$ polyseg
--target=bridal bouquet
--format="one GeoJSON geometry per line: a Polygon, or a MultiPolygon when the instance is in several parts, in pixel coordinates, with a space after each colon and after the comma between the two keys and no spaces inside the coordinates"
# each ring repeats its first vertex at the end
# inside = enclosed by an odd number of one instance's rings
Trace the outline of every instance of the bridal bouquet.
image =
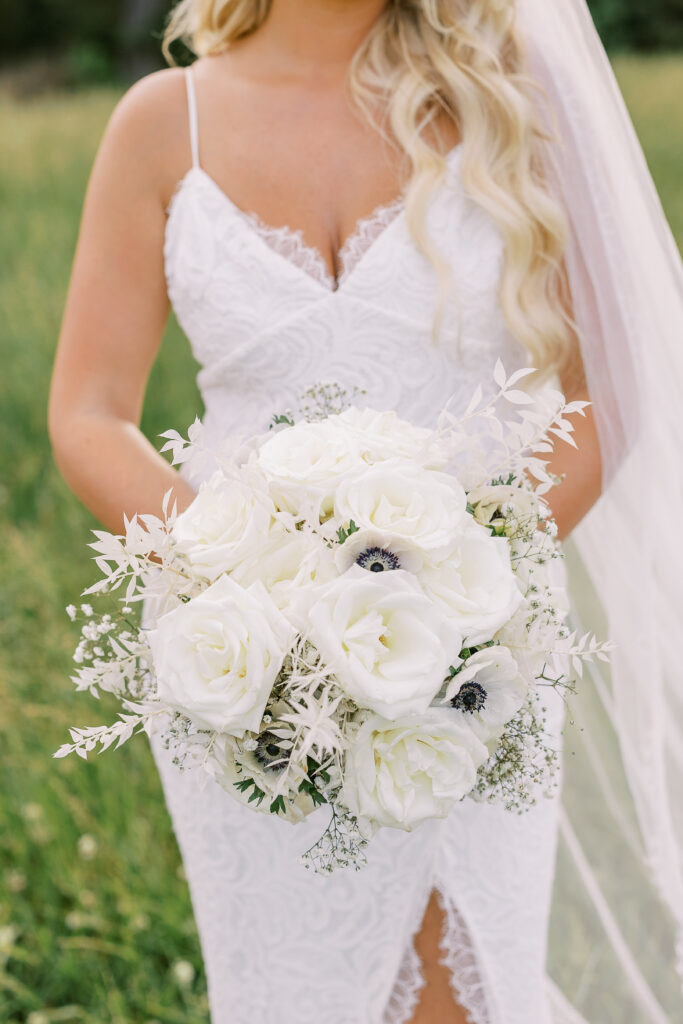
{"type": "Polygon", "coordinates": [[[197,421],[186,439],[169,430],[164,448],[204,480],[193,503],[179,515],[167,494],[162,518],[144,514],[126,522],[123,537],[97,531],[93,546],[102,578],[84,593],[119,592],[118,609],[96,616],[88,603],[79,607],[85,620],[75,656],[77,689],[114,692],[123,706],[114,725],[75,730],[55,757],[119,745],[140,729],[159,730],[180,768],[194,766],[252,808],[298,823],[324,804],[330,813],[329,826],[302,859],[317,870],[363,863],[365,845],[380,826],[411,830],[427,819],[444,816],[462,798],[501,800],[510,808],[523,808],[551,789],[558,754],[544,739],[544,687],[572,686],[564,670],[594,656],[606,658],[607,645],[568,632],[562,591],[553,586],[551,564],[561,553],[544,495],[555,481],[546,468],[552,435],[574,444],[566,414],[583,411],[584,403],[565,404],[562,394],[547,387],[534,397],[514,387],[531,370],[520,370],[508,379],[498,363],[494,398],[484,402],[479,388],[463,416],[444,409],[433,431],[416,426],[394,414],[360,407],[336,384],[310,388],[301,420],[283,413],[259,436],[228,441],[210,451],[197,421]],[[144,598],[142,625],[132,614],[144,598]]]}

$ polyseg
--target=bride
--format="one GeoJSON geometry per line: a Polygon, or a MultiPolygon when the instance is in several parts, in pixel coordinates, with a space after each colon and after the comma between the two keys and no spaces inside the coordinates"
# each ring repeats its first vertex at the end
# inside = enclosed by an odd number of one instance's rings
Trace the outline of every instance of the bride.
{"type": "Polygon", "coordinates": [[[256,431],[321,378],[365,388],[367,402],[429,426],[448,398],[463,409],[477,384],[489,389],[498,357],[509,371],[526,364],[560,381],[568,399],[591,397],[589,415],[574,422],[578,450],[559,444],[550,466],[563,480],[549,498],[577,580],[570,580],[572,617],[591,626],[605,613],[617,647],[610,681],[592,671],[568,717],[557,693],[549,700],[548,741],[569,750],[561,796],[544,797],[524,815],[469,800],[410,834],[384,830],[372,844],[366,869],[323,877],[307,875],[296,860],[320,831],[320,812],[297,828],[245,809],[216,785],[200,790],[191,773],[179,773],[158,741],[153,746],[190,885],[207,973],[213,1024],[517,1024],[649,1022],[683,1020],[674,935],[683,920],[680,828],[669,799],[681,774],[680,615],[678,516],[681,425],[676,412],[682,371],[680,267],[649,176],[582,0],[208,0],[182,0],[170,17],[164,48],[181,39],[199,56],[193,66],[152,73],[127,91],[111,118],[91,175],[53,378],[49,420],[56,459],[75,493],[109,529],[120,532],[124,514],[160,511],[163,494],[172,487],[182,509],[192,501],[198,481],[177,474],[138,429],[146,382],[172,305],[196,355],[208,436],[256,431]]]}

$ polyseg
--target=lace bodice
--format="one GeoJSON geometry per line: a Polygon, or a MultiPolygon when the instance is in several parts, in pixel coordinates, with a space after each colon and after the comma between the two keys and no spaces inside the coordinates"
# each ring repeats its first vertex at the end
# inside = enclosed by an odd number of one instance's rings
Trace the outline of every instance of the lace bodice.
{"type": "Polygon", "coordinates": [[[430,424],[447,398],[466,402],[476,384],[491,385],[494,362],[500,356],[509,370],[528,361],[523,348],[507,331],[498,301],[502,253],[501,236],[487,215],[464,192],[460,172],[461,146],[448,153],[446,174],[427,212],[427,226],[435,245],[452,266],[452,284],[445,303],[438,340],[433,337],[434,315],[439,299],[439,275],[411,239],[402,196],[360,222],[338,257],[342,270],[337,282],[331,279],[322,256],[304,242],[299,231],[264,225],[255,214],[242,212],[199,165],[197,158],[178,186],[168,208],[164,254],[168,291],[174,310],[201,367],[198,382],[206,407],[205,424],[215,435],[265,428],[274,413],[294,408],[305,387],[320,380],[334,380],[366,390],[365,402],[379,408],[394,408],[416,422],[430,424]]]}
{"type": "MultiPolygon", "coordinates": [[[[323,878],[306,873],[296,859],[325,828],[324,809],[296,828],[246,809],[213,783],[199,793],[196,780],[174,768],[167,751],[152,740],[186,868],[207,968],[213,1024],[405,1024],[421,989],[420,964],[411,944],[432,888],[440,893],[449,922],[443,953],[461,1001],[477,1024],[551,1024],[545,1000],[545,946],[556,829],[554,805],[548,800],[523,818],[467,800],[455,807],[445,822],[431,822],[410,834],[385,829],[372,841],[370,865],[361,871],[323,878]]],[[[254,214],[241,211],[200,166],[192,77],[187,73],[193,165],[178,185],[168,209],[164,251],[168,295],[200,365],[198,382],[205,405],[204,422],[210,443],[227,434],[265,430],[274,414],[295,408],[306,387],[325,380],[366,391],[361,401],[380,409],[392,408],[418,424],[431,425],[449,398],[456,409],[467,404],[476,385],[493,390],[493,367],[500,356],[509,372],[527,362],[524,350],[507,332],[498,299],[504,244],[490,218],[467,196],[462,183],[460,146],[448,153],[446,171],[427,212],[427,227],[434,244],[453,269],[438,340],[433,338],[434,316],[440,297],[438,273],[412,241],[402,196],[360,222],[337,259],[342,273],[333,281],[322,258],[294,229],[268,227],[254,214]]],[[[557,708],[552,728],[557,734],[562,709],[557,708]]]]}
{"type": "Polygon", "coordinates": [[[395,217],[403,210],[405,196],[401,195],[391,202],[377,207],[371,214],[357,222],[355,229],[338,252],[337,260],[341,269],[336,277],[330,272],[320,251],[305,242],[302,231],[285,226],[276,227],[266,224],[255,212],[243,212],[226,197],[226,202],[233,206],[237,214],[242,216],[271,249],[301,269],[329,290],[337,290],[366,251],[395,217]]]}

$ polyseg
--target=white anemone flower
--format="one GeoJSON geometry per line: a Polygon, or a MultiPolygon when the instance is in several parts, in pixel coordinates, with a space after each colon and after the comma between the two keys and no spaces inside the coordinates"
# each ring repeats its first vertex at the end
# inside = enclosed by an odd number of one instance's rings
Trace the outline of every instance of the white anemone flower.
{"type": "Polygon", "coordinates": [[[470,726],[477,736],[484,742],[498,737],[507,723],[514,717],[524,704],[528,691],[528,686],[519,670],[517,663],[507,647],[496,645],[481,650],[470,656],[451,680],[442,703],[450,704],[459,719],[470,726]]]}
{"type": "Polygon", "coordinates": [[[397,534],[370,528],[361,528],[350,534],[335,550],[334,558],[337,569],[341,574],[355,564],[371,572],[385,571],[400,568],[412,573],[418,573],[423,563],[423,555],[419,548],[408,539],[397,534]]]}

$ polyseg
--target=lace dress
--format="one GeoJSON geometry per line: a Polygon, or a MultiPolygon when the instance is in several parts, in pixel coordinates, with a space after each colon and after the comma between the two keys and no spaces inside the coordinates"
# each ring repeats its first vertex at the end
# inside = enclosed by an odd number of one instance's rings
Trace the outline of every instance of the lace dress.
{"type": "MultiPolygon", "coordinates": [[[[546,798],[520,816],[499,806],[463,801],[442,821],[427,822],[411,834],[383,829],[369,847],[367,868],[321,877],[307,871],[297,860],[322,832],[328,819],[323,807],[300,826],[248,810],[213,782],[201,789],[191,772],[178,772],[157,740],[152,742],[190,887],[208,979],[212,1024],[403,1024],[411,1018],[423,980],[413,941],[432,889],[438,893],[447,918],[442,952],[456,993],[475,1024],[539,1024],[578,1020],[546,976],[547,934],[558,828],[558,800],[546,798]]],[[[211,436],[265,429],[273,413],[295,408],[305,386],[325,379],[365,388],[368,405],[393,409],[415,422],[429,426],[447,399],[465,405],[477,383],[490,389],[495,360],[501,356],[508,371],[527,363],[526,354],[505,328],[497,297],[502,257],[502,240],[487,215],[464,195],[459,172],[460,148],[448,153],[448,171],[428,211],[428,231],[452,266],[456,287],[447,307],[440,341],[432,341],[432,317],[439,290],[435,272],[411,241],[400,198],[361,222],[340,255],[343,272],[332,280],[322,257],[289,228],[270,228],[237,208],[200,165],[194,86],[187,70],[192,164],[169,204],[164,256],[169,297],[201,367],[198,382],[205,405],[204,423],[211,436]]],[[[551,741],[559,747],[565,705],[550,691],[548,725],[551,741]]]]}

